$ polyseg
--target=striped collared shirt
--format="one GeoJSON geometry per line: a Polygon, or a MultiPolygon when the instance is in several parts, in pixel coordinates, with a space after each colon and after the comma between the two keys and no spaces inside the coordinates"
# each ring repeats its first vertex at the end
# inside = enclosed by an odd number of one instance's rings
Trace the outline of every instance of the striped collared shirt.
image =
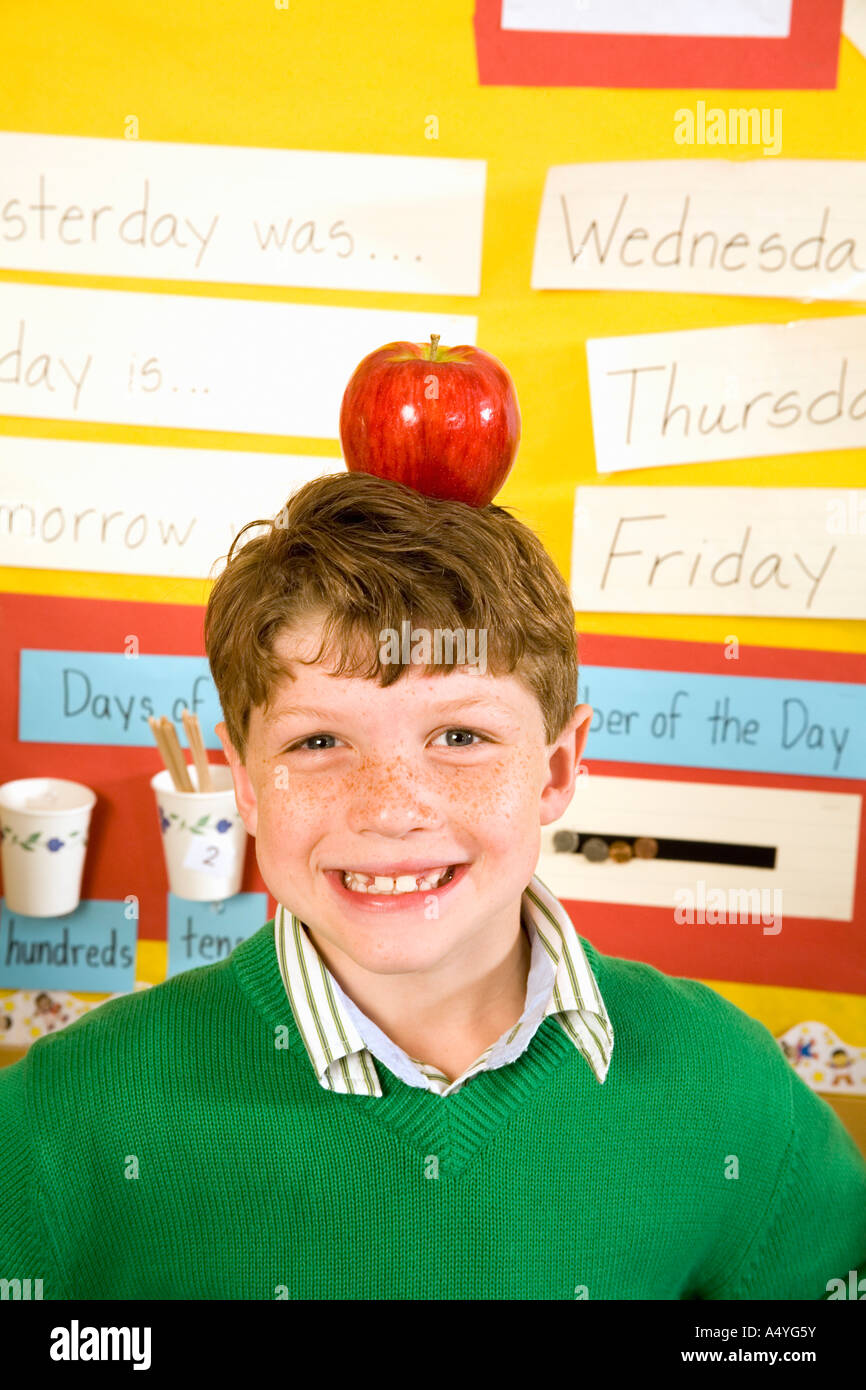
{"type": "Polygon", "coordinates": [[[518,1022],[489,1047],[452,1083],[437,1069],[413,1058],[391,1041],[344,992],[321,958],[302,921],[278,902],[275,917],[275,943],[281,975],[302,1040],[322,1087],[345,1094],[383,1095],[373,1057],[410,1086],[424,1088],[443,1096],[454,1094],[475,1073],[508,1065],[525,1051],[544,1019],[553,1014],[575,1047],[582,1053],[600,1084],[606,1077],[613,1045],[612,1026],[594,976],[573,925],[564,908],[537,877],[533,876],[521,898],[521,916],[532,946],[524,1010],[518,1022]]]}

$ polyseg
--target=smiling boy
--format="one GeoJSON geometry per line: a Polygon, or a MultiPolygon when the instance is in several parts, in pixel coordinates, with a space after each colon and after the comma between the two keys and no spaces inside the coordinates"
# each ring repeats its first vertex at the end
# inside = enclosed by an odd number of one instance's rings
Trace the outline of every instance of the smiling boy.
{"type": "Polygon", "coordinates": [[[259,867],[274,897],[300,919],[319,956],[350,999],[393,1041],[452,1080],[518,1021],[523,1011],[532,945],[521,927],[521,898],[539,857],[540,825],[559,817],[573,794],[575,767],[593,713],[587,705],[576,708],[553,754],[547,749],[541,708],[531,691],[513,676],[480,677],[471,668],[427,677],[419,665],[408,665],[403,679],[385,689],[360,676],[336,676],[319,664],[309,665],[321,644],[321,619],[305,621],[274,642],[274,652],[296,674],[268,715],[253,709],[244,763],[229,739],[225,723],[216,726],[234,775],[238,808],[256,845],[259,867]]]}
{"type": "Polygon", "coordinates": [[[274,918],[221,961],[96,1008],[0,1074],[0,1275],[43,1278],[45,1298],[426,1299],[820,1299],[866,1261],[866,1164],[832,1109],[794,1074],[768,1030],[704,985],[599,952],[536,875],[541,829],[568,809],[593,710],[578,704],[574,615],[566,583],[537,537],[504,508],[432,500],[399,484],[355,473],[321,478],[300,489],[263,533],[234,546],[207,603],[206,648],[224,717],[217,727],[261,873],[277,905],[274,918]],[[381,637],[408,620],[423,631],[484,633],[489,670],[453,659],[429,665],[386,659],[381,637]]]}

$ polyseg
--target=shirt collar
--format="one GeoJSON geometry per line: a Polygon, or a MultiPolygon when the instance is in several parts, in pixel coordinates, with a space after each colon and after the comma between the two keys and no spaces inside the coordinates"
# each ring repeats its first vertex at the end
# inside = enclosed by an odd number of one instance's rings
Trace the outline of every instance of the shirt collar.
{"type": "MultiPolygon", "coordinates": [[[[348,1094],[383,1095],[373,1059],[373,1050],[395,1074],[412,1086],[427,1086],[436,1069],[427,1067],[423,1071],[374,1024],[344,992],[326,966],[300,919],[278,902],[275,917],[275,943],[281,975],[300,1035],[321,1086],[348,1094]]],[[[439,1093],[449,1094],[477,1071],[506,1065],[522,1055],[545,1017],[555,1015],[571,1042],[582,1054],[601,1085],[608,1073],[614,1033],[601,994],[576,930],[564,908],[539,879],[534,875],[521,898],[521,915],[530,936],[532,951],[524,1011],[510,1032],[495,1042],[465,1074],[439,1093]]]]}

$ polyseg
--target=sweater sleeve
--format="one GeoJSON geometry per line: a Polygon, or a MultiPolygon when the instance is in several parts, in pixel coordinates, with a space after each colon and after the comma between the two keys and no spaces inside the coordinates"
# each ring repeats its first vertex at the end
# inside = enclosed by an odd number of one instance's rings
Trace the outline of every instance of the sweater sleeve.
{"type": "Polygon", "coordinates": [[[706,1297],[718,1299],[800,1299],[851,1298],[850,1283],[866,1275],[866,1164],[854,1141],[828,1102],[808,1086],[785,1062],[790,1071],[792,1127],[770,1202],[762,1221],[736,1269],[706,1297]]]}
{"type": "Polygon", "coordinates": [[[50,1225],[44,1218],[43,1199],[31,1136],[28,1107],[29,1054],[14,1063],[0,1069],[0,1279],[21,1281],[21,1291],[10,1291],[9,1297],[27,1297],[26,1279],[30,1281],[29,1298],[57,1299],[66,1297],[59,1275],[50,1225]]]}

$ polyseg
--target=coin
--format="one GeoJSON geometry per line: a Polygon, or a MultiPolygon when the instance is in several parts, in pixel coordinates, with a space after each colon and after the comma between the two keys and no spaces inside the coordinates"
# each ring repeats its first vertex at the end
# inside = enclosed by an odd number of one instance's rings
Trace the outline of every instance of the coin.
{"type": "Polygon", "coordinates": [[[611,843],[609,851],[611,859],[618,863],[626,862],[632,858],[632,849],[630,844],[624,840],[616,840],[611,843]]]}
{"type": "Polygon", "coordinates": [[[579,836],[576,831],[564,829],[561,829],[554,832],[553,839],[553,849],[557,852],[573,852],[577,850],[579,842],[579,836]]]}
{"type": "Polygon", "coordinates": [[[581,851],[587,859],[593,862],[600,862],[607,859],[608,855],[608,846],[605,840],[596,836],[591,836],[584,841],[581,846],[581,851]]]}
{"type": "Polygon", "coordinates": [[[658,841],[650,837],[639,837],[634,842],[633,850],[636,857],[642,859],[650,859],[655,857],[658,853],[658,841]]]}

